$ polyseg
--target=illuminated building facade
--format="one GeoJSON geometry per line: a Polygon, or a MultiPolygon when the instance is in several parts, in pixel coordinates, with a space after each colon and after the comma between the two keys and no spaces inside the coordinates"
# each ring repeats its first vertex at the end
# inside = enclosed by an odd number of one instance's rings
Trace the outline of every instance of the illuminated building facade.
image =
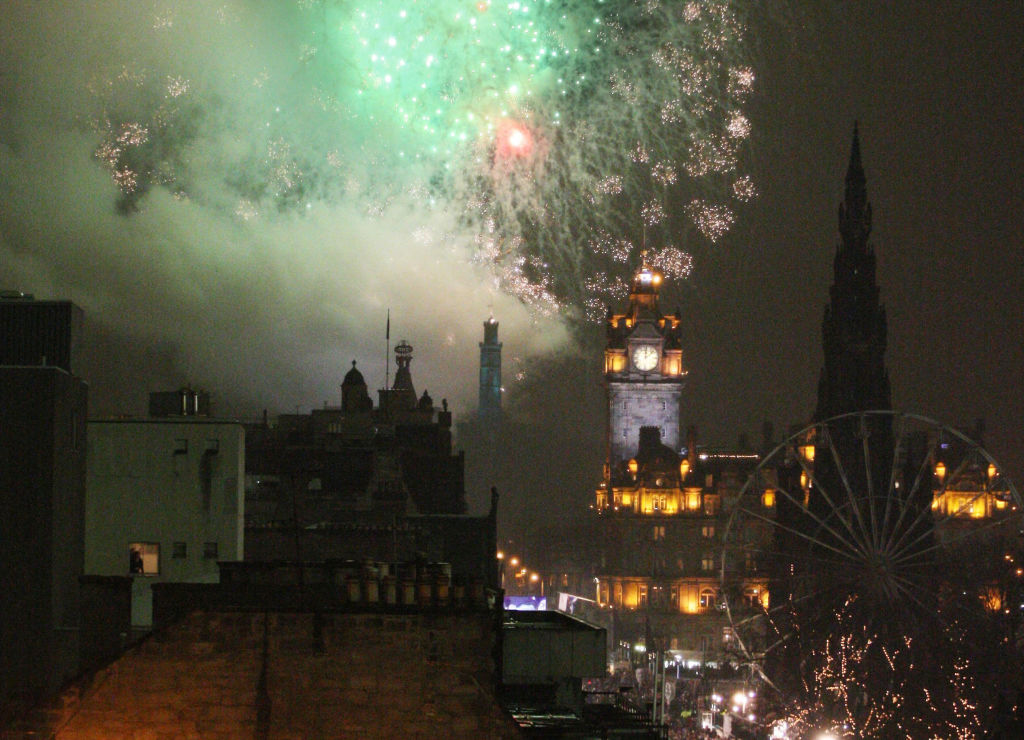
{"type": "Polygon", "coordinates": [[[607,343],[605,351],[605,376],[608,392],[609,452],[607,461],[611,468],[619,467],[633,457],[640,441],[641,426],[656,426],[664,444],[677,451],[680,445],[679,424],[680,401],[685,373],[682,364],[681,333],[681,318],[678,311],[674,316],[661,314],[658,304],[658,292],[663,278],[661,273],[643,263],[634,278],[627,310],[621,314],[609,313],[607,320],[607,343]]]}
{"type": "MultiPolygon", "coordinates": [[[[695,429],[689,429],[684,449],[680,444],[679,421],[683,377],[680,315],[661,314],[657,299],[663,276],[643,263],[634,279],[627,310],[622,314],[609,313],[604,366],[608,397],[608,447],[604,482],[598,487],[593,508],[601,519],[601,551],[595,579],[596,599],[601,607],[612,611],[618,660],[628,658],[628,652],[672,650],[685,661],[702,662],[718,659],[728,647],[730,633],[725,615],[720,609],[720,548],[729,508],[760,456],[751,451],[717,452],[698,450],[695,429]]],[[[747,596],[753,600],[766,599],[766,581],[758,578],[752,562],[747,596]]],[[[765,497],[765,505],[770,512],[775,500],[765,497]]]]}

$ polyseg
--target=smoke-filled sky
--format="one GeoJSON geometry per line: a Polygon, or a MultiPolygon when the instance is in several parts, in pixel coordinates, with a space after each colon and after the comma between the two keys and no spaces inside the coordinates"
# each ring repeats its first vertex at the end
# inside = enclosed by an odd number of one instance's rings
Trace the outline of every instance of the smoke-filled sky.
{"type": "Polygon", "coordinates": [[[622,291],[621,280],[645,243],[676,286],[664,309],[680,307],[688,327],[683,420],[708,444],[732,445],[743,430],[756,440],[766,418],[781,432],[807,419],[814,407],[820,340],[852,123],[859,118],[882,296],[889,313],[889,363],[896,407],[967,427],[984,416],[986,445],[1019,482],[1024,473],[1022,186],[1024,9],[1019,2],[843,2],[747,4],[730,2],[362,2],[305,0],[279,3],[7,2],[0,20],[0,287],[73,300],[86,310],[89,338],[77,370],[90,382],[93,413],[142,413],[147,392],[188,383],[211,390],[218,412],[243,416],[335,403],[341,377],[355,358],[372,387],[383,384],[386,310],[391,309],[391,342],[406,338],[415,348],[413,380],[460,415],[474,410],[481,322],[491,313],[501,322],[508,406],[537,425],[522,466],[539,472],[504,501],[549,512],[572,510],[601,473],[600,326],[584,322],[622,291]]]}

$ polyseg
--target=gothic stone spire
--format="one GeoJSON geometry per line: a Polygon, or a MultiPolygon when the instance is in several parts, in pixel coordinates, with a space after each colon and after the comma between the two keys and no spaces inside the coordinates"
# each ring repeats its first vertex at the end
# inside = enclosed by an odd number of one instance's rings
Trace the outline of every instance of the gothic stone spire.
{"type": "Polygon", "coordinates": [[[855,124],[845,187],[845,198],[838,208],[840,240],[833,263],[834,280],[830,290],[830,302],[826,308],[823,323],[824,362],[819,382],[818,403],[815,417],[818,421],[846,412],[891,408],[890,384],[884,358],[887,329],[885,310],[879,303],[879,290],[875,280],[876,264],[874,251],[868,240],[871,229],[871,208],[867,198],[866,180],[862,164],[858,131],[855,124]]]}

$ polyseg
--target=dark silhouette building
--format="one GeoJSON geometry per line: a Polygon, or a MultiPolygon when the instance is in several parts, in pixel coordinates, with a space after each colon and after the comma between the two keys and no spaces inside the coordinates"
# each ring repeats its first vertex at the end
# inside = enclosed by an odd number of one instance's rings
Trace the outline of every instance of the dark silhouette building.
{"type": "Polygon", "coordinates": [[[824,360],[819,381],[817,407],[813,419],[820,420],[848,412],[891,409],[891,396],[889,378],[885,363],[887,328],[885,309],[879,302],[879,289],[876,283],[876,256],[869,240],[872,216],[871,205],[867,198],[866,179],[861,160],[859,136],[855,125],[848,168],[845,180],[845,197],[838,210],[840,240],[833,263],[833,282],[822,325],[824,360]]]}
{"type": "Polygon", "coordinates": [[[351,558],[393,562],[421,558],[451,564],[454,579],[477,579],[491,586],[496,582],[495,541],[496,496],[484,516],[466,515],[463,452],[452,452],[452,414],[445,399],[437,409],[427,391],[416,398],[411,371],[412,347],[404,340],[395,349],[398,367],[392,387],[379,390],[379,406],[373,407],[364,377],[353,363],[341,386],[341,406],[315,409],[309,414],[289,414],[248,427],[246,439],[246,508],[245,557],[249,561],[351,558]]]}
{"type": "Polygon", "coordinates": [[[813,422],[828,422],[828,435],[818,435],[819,426],[794,451],[789,460],[778,468],[779,495],[775,535],[776,550],[783,555],[775,563],[771,589],[773,600],[800,598],[812,572],[822,572],[821,562],[834,563],[836,555],[855,546],[846,527],[836,524],[835,506],[854,507],[842,515],[878,526],[871,518],[886,507],[876,505],[885,495],[893,478],[894,440],[891,415],[856,413],[891,410],[891,390],[885,362],[887,324],[876,281],[876,257],[870,241],[872,209],[868,200],[858,132],[855,124],[845,182],[844,198],[838,209],[839,242],[833,262],[833,279],[822,325],[823,361],[813,422]]]}
{"type": "Polygon", "coordinates": [[[0,297],[0,583],[4,584],[0,612],[0,708],[12,701],[30,701],[51,691],[78,669],[79,579],[83,571],[87,385],[71,373],[72,353],[81,325],[82,310],[68,301],[33,301],[30,296],[0,297]]]}
{"type": "Polygon", "coordinates": [[[82,309],[69,301],[35,300],[32,295],[14,291],[2,291],[0,295],[0,365],[43,366],[59,367],[68,372],[73,372],[71,361],[82,334],[83,316],[82,309]]]}
{"type": "Polygon", "coordinates": [[[988,454],[962,434],[915,415],[893,412],[886,360],[886,314],[879,301],[874,250],[869,241],[872,213],[855,125],[843,199],[838,210],[839,243],[834,260],[833,280],[822,326],[824,359],[812,425],[793,436],[778,454],[776,514],[766,555],[771,611],[763,624],[764,671],[785,701],[833,719],[861,727],[870,715],[877,735],[931,736],[968,725],[966,706],[983,718],[997,699],[1019,690],[1019,633],[1007,605],[1017,603],[1019,573],[1008,568],[1019,556],[1019,505],[988,454]],[[844,663],[841,676],[820,671],[823,662],[844,663]],[[857,696],[842,708],[828,697],[857,696]],[[898,712],[887,714],[895,696],[900,696],[898,712]]]}

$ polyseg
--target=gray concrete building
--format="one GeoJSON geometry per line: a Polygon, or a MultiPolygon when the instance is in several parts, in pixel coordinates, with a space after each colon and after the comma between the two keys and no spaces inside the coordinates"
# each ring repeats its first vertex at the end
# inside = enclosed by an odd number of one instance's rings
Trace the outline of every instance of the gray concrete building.
{"type": "Polygon", "coordinates": [[[158,582],[217,582],[217,561],[243,559],[244,509],[244,429],[240,423],[197,416],[167,416],[163,417],[99,419],[89,421],[85,556],[86,574],[132,576],[132,629],[145,630],[152,624],[152,584],[158,582]]]}

